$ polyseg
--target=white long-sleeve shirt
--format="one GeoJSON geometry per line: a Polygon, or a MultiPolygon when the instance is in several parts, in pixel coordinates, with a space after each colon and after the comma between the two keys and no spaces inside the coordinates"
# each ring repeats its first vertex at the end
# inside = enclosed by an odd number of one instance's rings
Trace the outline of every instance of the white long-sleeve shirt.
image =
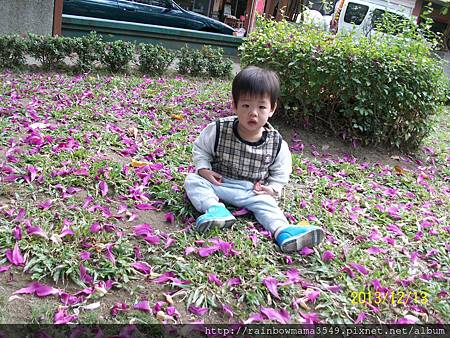
{"type": "MultiPolygon", "coordinates": [[[[216,124],[214,122],[207,125],[194,143],[193,150],[193,160],[196,167],[196,172],[201,169],[205,168],[211,170],[211,162],[213,161],[214,153],[214,145],[216,137],[216,124]]],[[[292,171],[292,160],[290,151],[287,143],[283,140],[278,154],[273,164],[269,168],[268,185],[272,187],[279,196],[283,187],[283,186],[288,183],[290,175],[292,171]]]]}

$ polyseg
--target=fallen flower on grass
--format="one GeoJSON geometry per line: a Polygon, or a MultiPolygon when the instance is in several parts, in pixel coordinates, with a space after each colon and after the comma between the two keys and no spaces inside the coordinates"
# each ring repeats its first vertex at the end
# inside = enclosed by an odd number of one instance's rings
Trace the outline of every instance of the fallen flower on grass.
{"type": "Polygon", "coordinates": [[[66,324],[73,321],[77,320],[78,316],[76,315],[68,315],[67,310],[66,308],[60,307],[59,307],[54,317],[54,324],[66,324]]]}
{"type": "Polygon", "coordinates": [[[278,310],[271,308],[269,308],[261,307],[261,313],[267,317],[267,319],[271,320],[275,320],[277,322],[281,324],[288,324],[290,320],[290,313],[283,309],[279,310],[278,310]]]}
{"type": "Polygon", "coordinates": [[[122,302],[116,302],[111,309],[110,312],[113,317],[117,316],[119,312],[125,312],[128,308],[127,304],[122,302]]]}
{"type": "Polygon", "coordinates": [[[102,181],[100,181],[98,185],[99,188],[101,192],[102,196],[106,196],[108,192],[108,186],[106,182],[102,181]]]}
{"type": "Polygon", "coordinates": [[[19,247],[18,242],[16,242],[13,249],[7,249],[6,252],[6,256],[10,263],[11,263],[14,265],[22,265],[26,262],[25,261],[22,255],[19,247]]]}
{"type": "Polygon", "coordinates": [[[151,266],[148,263],[139,261],[132,264],[132,267],[137,270],[147,275],[150,274],[151,270],[151,266]]]}
{"type": "Polygon", "coordinates": [[[222,308],[223,312],[225,312],[231,319],[234,315],[233,311],[231,307],[231,306],[224,304],[222,304],[222,308]]]}
{"type": "Polygon", "coordinates": [[[189,304],[188,311],[191,313],[202,316],[203,315],[208,311],[208,308],[204,307],[197,307],[191,304],[190,306],[189,304]]]}
{"type": "Polygon", "coordinates": [[[263,278],[262,282],[266,287],[272,295],[278,299],[280,299],[280,296],[279,296],[277,287],[278,283],[277,279],[273,277],[268,277],[264,279],[263,278]]]}
{"type": "Polygon", "coordinates": [[[80,264],[79,272],[80,274],[80,279],[84,282],[88,284],[92,284],[93,282],[93,277],[92,277],[88,274],[87,270],[84,266],[83,264],[80,264]]]}
{"type": "Polygon", "coordinates": [[[165,213],[165,221],[171,224],[173,224],[175,220],[175,216],[173,212],[169,212],[165,213]]]}
{"type": "Polygon", "coordinates": [[[303,247],[299,252],[302,256],[306,256],[311,254],[314,253],[314,250],[308,247],[303,247]]]}
{"type": "Polygon", "coordinates": [[[13,264],[8,264],[10,265],[0,266],[0,273],[4,272],[10,269],[12,265],[13,264]]]}
{"type": "Polygon", "coordinates": [[[335,257],[335,255],[330,251],[327,250],[323,252],[322,256],[322,260],[323,262],[327,262],[334,259],[335,257]]]}
{"type": "Polygon", "coordinates": [[[133,308],[139,310],[150,313],[151,311],[150,305],[148,301],[144,300],[145,301],[141,301],[133,305],[133,308]]]}
{"type": "Polygon", "coordinates": [[[228,286],[234,286],[239,285],[241,284],[241,280],[240,277],[232,277],[234,278],[230,278],[227,283],[228,286]]]}
{"type": "Polygon", "coordinates": [[[51,295],[57,294],[60,292],[59,290],[49,286],[35,282],[31,282],[27,287],[19,289],[12,294],[34,294],[39,297],[45,297],[51,295]]]}
{"type": "Polygon", "coordinates": [[[254,322],[260,322],[264,320],[264,318],[262,314],[260,313],[252,313],[248,319],[244,321],[244,324],[250,324],[254,322]]]}
{"type": "Polygon", "coordinates": [[[218,278],[216,274],[209,274],[208,276],[208,280],[210,283],[214,283],[218,286],[221,286],[223,284],[218,278]]]}
{"type": "Polygon", "coordinates": [[[351,262],[353,263],[349,263],[349,264],[351,267],[359,272],[364,275],[367,275],[369,272],[365,267],[359,264],[355,263],[351,262]]]}

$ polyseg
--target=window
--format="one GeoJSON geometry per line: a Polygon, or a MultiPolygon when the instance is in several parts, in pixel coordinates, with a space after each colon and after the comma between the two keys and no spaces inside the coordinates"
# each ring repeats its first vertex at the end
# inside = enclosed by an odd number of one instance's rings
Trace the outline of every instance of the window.
{"type": "Polygon", "coordinates": [[[376,30],[384,33],[388,33],[396,35],[402,32],[403,28],[408,27],[410,23],[408,18],[404,16],[394,13],[380,9],[375,9],[372,14],[371,27],[376,28],[376,30]],[[389,29],[386,29],[385,25],[389,25],[389,29]]]}
{"type": "Polygon", "coordinates": [[[369,7],[364,5],[351,2],[349,2],[345,13],[344,21],[347,23],[352,23],[356,25],[360,25],[364,19],[368,11],[369,7]]]}
{"type": "Polygon", "coordinates": [[[163,7],[167,7],[167,1],[163,0],[134,0],[135,2],[148,5],[163,7]]]}

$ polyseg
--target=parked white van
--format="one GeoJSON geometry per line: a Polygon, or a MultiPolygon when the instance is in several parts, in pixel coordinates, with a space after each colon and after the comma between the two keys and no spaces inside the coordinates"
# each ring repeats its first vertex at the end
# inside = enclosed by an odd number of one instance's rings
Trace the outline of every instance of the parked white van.
{"type": "Polygon", "coordinates": [[[336,3],[334,15],[330,25],[330,29],[336,32],[345,32],[354,31],[357,37],[362,35],[366,36],[370,35],[373,30],[375,22],[380,19],[387,12],[395,16],[403,17],[407,18],[411,17],[415,2],[407,0],[388,1],[376,0],[341,0],[336,3]]]}

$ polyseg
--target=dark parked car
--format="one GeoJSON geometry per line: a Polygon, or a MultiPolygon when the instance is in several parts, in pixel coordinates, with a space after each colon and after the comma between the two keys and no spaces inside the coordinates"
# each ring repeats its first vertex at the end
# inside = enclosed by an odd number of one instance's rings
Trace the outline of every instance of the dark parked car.
{"type": "Polygon", "coordinates": [[[155,25],[175,27],[194,30],[232,35],[234,31],[233,28],[221,22],[205,16],[189,11],[185,10],[171,0],[64,0],[63,9],[63,14],[93,17],[105,19],[142,23],[155,25]]]}

